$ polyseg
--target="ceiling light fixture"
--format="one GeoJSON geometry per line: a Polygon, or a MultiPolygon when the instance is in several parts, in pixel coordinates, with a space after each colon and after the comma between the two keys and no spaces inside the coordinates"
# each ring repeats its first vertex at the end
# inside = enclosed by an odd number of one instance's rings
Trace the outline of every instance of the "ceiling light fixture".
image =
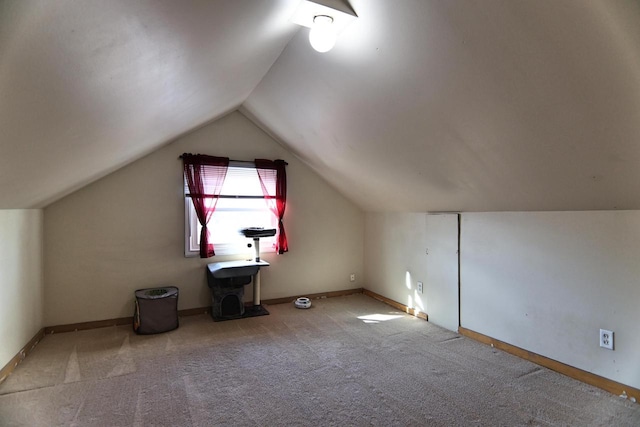
{"type": "Polygon", "coordinates": [[[333,17],[326,15],[319,15],[314,17],[313,24],[309,33],[309,41],[312,47],[317,51],[321,53],[325,53],[332,49],[335,45],[337,37],[333,24],[333,17]]]}
{"type": "Polygon", "coordinates": [[[317,51],[322,53],[327,52],[333,48],[337,39],[349,24],[358,18],[346,0],[302,0],[289,21],[305,27],[310,28],[309,37],[309,41],[312,47],[317,51]]]}

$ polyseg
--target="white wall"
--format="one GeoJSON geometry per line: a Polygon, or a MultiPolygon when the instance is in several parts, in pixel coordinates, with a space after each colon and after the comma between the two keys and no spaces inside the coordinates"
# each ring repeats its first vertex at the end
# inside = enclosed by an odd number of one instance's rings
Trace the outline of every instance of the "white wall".
{"type": "Polygon", "coordinates": [[[457,214],[427,215],[426,213],[374,213],[368,212],[365,216],[365,278],[366,288],[409,307],[417,309],[428,314],[430,321],[446,328],[457,331],[458,323],[458,219],[457,214]],[[417,291],[417,281],[423,282],[423,294],[417,291]]]}
{"type": "Polygon", "coordinates": [[[372,291],[412,308],[428,313],[425,294],[419,294],[415,288],[418,281],[425,282],[427,277],[426,254],[426,213],[374,213],[368,212],[365,216],[365,278],[366,288],[372,291]]]}
{"type": "MultiPolygon", "coordinates": [[[[640,387],[640,368],[637,362],[640,351],[640,336],[637,332],[640,316],[640,211],[599,211],[591,212],[462,213],[461,236],[461,322],[464,327],[567,364],[634,387],[640,387]],[[600,328],[613,330],[615,334],[615,351],[599,348],[598,337],[600,328]]],[[[429,295],[432,285],[429,281],[431,266],[425,253],[431,232],[425,225],[426,213],[365,213],[365,282],[367,288],[386,297],[431,314],[448,308],[438,304],[438,295],[429,295]],[[416,294],[415,283],[419,280],[425,281],[425,295],[416,294]]]]}
{"type": "Polygon", "coordinates": [[[426,247],[428,251],[427,259],[427,279],[425,283],[426,307],[430,322],[454,331],[458,330],[459,323],[458,300],[458,284],[459,280],[458,273],[458,214],[428,214],[426,218],[426,247]]]}
{"type": "Polygon", "coordinates": [[[42,316],[43,308],[42,247],[43,228],[42,223],[42,210],[0,210],[0,368],[4,367],[43,326],[42,316]]]}
{"type": "Polygon", "coordinates": [[[640,211],[604,211],[596,212],[498,213],[471,213],[462,215],[461,258],[461,318],[462,326],[564,363],[634,387],[640,387],[640,335],[637,328],[640,323],[640,211]],[[615,334],[615,351],[599,348],[599,328],[613,330],[615,334]]]}
{"type": "MultiPolygon", "coordinates": [[[[184,257],[184,208],[182,192],[182,163],[177,157],[184,152],[226,156],[238,160],[251,160],[255,158],[283,159],[288,162],[288,202],[284,220],[291,251],[283,255],[267,254],[262,257],[273,265],[262,270],[262,298],[266,299],[362,287],[364,213],[335,190],[241,114],[236,112],[185,136],[157,151],[45,208],[45,322],[46,326],[132,316],[134,289],[174,284],[180,288],[179,309],[210,306],[209,290],[206,285],[205,266],[209,263],[238,258],[217,256],[206,260],[184,257]],[[356,273],[358,280],[354,283],[349,281],[349,273],[356,273]]],[[[245,297],[250,300],[252,287],[246,286],[245,297]]]]}

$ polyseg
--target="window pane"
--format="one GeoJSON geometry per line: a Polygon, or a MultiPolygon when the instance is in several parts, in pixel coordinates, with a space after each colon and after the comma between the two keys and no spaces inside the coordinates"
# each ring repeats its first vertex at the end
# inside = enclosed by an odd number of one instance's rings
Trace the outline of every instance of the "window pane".
{"type": "MultiPolygon", "coordinates": [[[[257,172],[255,167],[243,167],[229,166],[225,180],[221,191],[221,195],[252,196],[262,197],[264,196],[257,172]]],[[[269,194],[275,194],[275,183],[266,183],[269,194]]],[[[185,179],[185,194],[189,194],[188,186],[185,179]]],[[[205,189],[209,188],[213,185],[205,181],[205,189]]]]}
{"type": "Polygon", "coordinates": [[[275,216],[267,207],[265,199],[220,199],[212,216],[209,228],[214,235],[213,242],[226,242],[237,239],[237,236],[246,239],[241,233],[242,229],[252,227],[275,228],[276,222],[275,216]]]}
{"type": "Polygon", "coordinates": [[[257,196],[263,197],[263,193],[256,170],[253,168],[245,168],[229,167],[226,178],[223,185],[221,195],[257,196]]]}
{"type": "MultiPolygon", "coordinates": [[[[247,238],[239,231],[245,228],[252,227],[277,228],[277,221],[275,215],[266,207],[265,199],[220,199],[209,223],[209,230],[217,255],[252,253],[253,249],[246,248],[248,243],[253,243],[252,239],[247,238]]],[[[192,224],[196,229],[193,241],[195,247],[191,247],[191,251],[197,251],[199,245],[201,226],[197,220],[192,204],[190,203],[189,208],[192,213],[192,224]]],[[[276,236],[260,239],[261,251],[274,250],[276,246],[276,236]]]]}
{"type": "MultiPolygon", "coordinates": [[[[247,248],[248,243],[254,244],[252,240],[241,235],[240,230],[250,227],[277,228],[277,221],[276,217],[269,208],[264,197],[258,175],[254,167],[240,167],[230,166],[223,187],[221,195],[230,196],[251,196],[260,198],[253,199],[219,198],[209,224],[210,235],[217,255],[226,255],[235,254],[253,256],[254,248],[247,248]]],[[[189,250],[196,253],[199,249],[199,244],[201,227],[198,221],[191,201],[187,198],[188,202],[190,236],[189,250]]],[[[261,251],[273,251],[276,246],[276,237],[260,238],[261,251]]],[[[270,194],[275,194],[275,184],[267,184],[270,194]]],[[[206,206],[211,207],[216,199],[205,199],[206,206]]],[[[184,192],[188,194],[186,187],[184,192]]]]}

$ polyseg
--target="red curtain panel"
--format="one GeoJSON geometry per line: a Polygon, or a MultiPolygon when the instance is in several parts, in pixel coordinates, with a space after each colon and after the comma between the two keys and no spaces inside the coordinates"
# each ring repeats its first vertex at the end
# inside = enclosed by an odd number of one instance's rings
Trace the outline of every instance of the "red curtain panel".
{"type": "Polygon", "coordinates": [[[209,243],[210,237],[207,225],[214,211],[227,173],[229,162],[229,158],[223,157],[218,157],[196,154],[186,153],[182,155],[185,179],[188,187],[188,195],[192,200],[197,217],[202,227],[200,237],[200,258],[208,258],[215,255],[213,243],[209,243]]]}
{"type": "Polygon", "coordinates": [[[283,160],[276,160],[274,161],[262,159],[255,159],[256,168],[261,184],[264,196],[269,207],[278,219],[277,253],[282,254],[289,251],[283,220],[286,207],[287,179],[285,166],[288,164],[283,160]],[[275,194],[272,194],[274,190],[268,191],[275,187],[275,194]]]}

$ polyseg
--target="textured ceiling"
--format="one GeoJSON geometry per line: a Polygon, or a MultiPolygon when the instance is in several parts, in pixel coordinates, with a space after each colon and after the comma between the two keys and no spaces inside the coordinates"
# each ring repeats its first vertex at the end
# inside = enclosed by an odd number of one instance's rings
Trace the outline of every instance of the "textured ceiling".
{"type": "Polygon", "coordinates": [[[242,107],[244,112],[272,133],[347,196],[369,210],[436,211],[640,209],[640,2],[632,1],[535,0],[417,1],[351,0],[358,17],[328,54],[318,54],[308,48],[303,32],[298,33],[242,107]]]}
{"type": "Polygon", "coordinates": [[[205,1],[143,0],[0,0],[0,208],[40,207],[156,149],[179,135],[235,109],[242,103],[268,70],[298,28],[287,21],[297,4],[297,0],[209,0],[205,1]]]}
{"type": "Polygon", "coordinates": [[[632,0],[474,0],[349,0],[359,18],[341,35],[335,48],[325,55],[314,52],[307,42],[308,31],[288,22],[299,0],[212,0],[208,1],[112,0],[0,0],[0,208],[40,207],[162,146],[181,134],[238,108],[282,143],[349,198],[367,210],[439,211],[640,209],[640,3],[632,0]]]}

